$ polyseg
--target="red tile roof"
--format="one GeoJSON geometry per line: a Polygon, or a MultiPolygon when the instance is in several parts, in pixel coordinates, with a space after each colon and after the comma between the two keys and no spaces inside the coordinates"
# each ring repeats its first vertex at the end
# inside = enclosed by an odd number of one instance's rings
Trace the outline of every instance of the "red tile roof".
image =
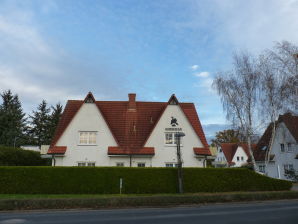
{"type": "Polygon", "coordinates": [[[47,155],[48,154],[64,154],[66,152],[67,148],[66,146],[56,146],[49,148],[47,155]]]}
{"type": "MultiPolygon", "coordinates": [[[[106,122],[119,147],[126,152],[129,151],[134,154],[138,154],[138,151],[143,149],[145,144],[162,115],[167,106],[171,102],[143,102],[135,101],[135,95],[130,94],[130,101],[95,101],[96,105],[106,122]]],[[[192,126],[195,132],[200,139],[206,152],[210,153],[206,139],[199,119],[195,107],[193,103],[179,103],[176,97],[173,94],[170,99],[175,101],[179,105],[192,126]]],[[[85,101],[69,100],[65,108],[58,125],[53,139],[50,147],[54,147],[73,118],[84,102],[85,101]]],[[[87,97],[93,100],[94,97],[88,93],[87,97]]]]}
{"type": "Polygon", "coordinates": [[[131,150],[127,150],[123,148],[119,147],[108,147],[108,155],[132,155],[130,154],[139,155],[153,155],[155,154],[154,147],[144,147],[137,150],[135,150],[132,154],[131,150]]]}
{"type": "MultiPolygon", "coordinates": [[[[272,136],[272,134],[273,122],[268,125],[268,126],[264,133],[260,139],[254,152],[254,156],[256,161],[264,161],[265,159],[266,153],[268,149],[270,140],[272,136]]],[[[277,121],[275,122],[277,127],[278,124],[283,122],[286,126],[296,141],[297,143],[298,141],[298,116],[292,115],[291,113],[287,113],[283,115],[280,115],[277,121]]]]}
{"type": "MultiPolygon", "coordinates": [[[[223,152],[228,163],[228,164],[232,165],[232,160],[239,146],[243,148],[244,151],[248,157],[249,158],[251,157],[249,152],[248,145],[249,144],[243,143],[221,143],[220,145],[223,152]]],[[[253,152],[256,147],[256,145],[254,144],[252,144],[252,148],[253,152]]]]}
{"type": "Polygon", "coordinates": [[[209,149],[203,148],[194,147],[193,149],[195,154],[198,155],[212,156],[211,155],[211,153],[209,149]]]}

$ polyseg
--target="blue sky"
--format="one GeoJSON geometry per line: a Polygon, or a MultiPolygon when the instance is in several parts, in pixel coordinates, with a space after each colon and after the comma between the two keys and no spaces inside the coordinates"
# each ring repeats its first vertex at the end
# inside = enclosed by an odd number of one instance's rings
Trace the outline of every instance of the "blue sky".
{"type": "Polygon", "coordinates": [[[137,92],[137,100],[152,101],[167,101],[171,94],[175,93],[179,101],[195,102],[202,124],[207,125],[215,124],[220,126],[226,124],[225,117],[219,98],[210,85],[217,71],[230,69],[231,65],[231,56],[234,51],[247,50],[255,54],[273,46],[275,41],[287,40],[297,44],[298,40],[298,0],[129,0],[67,0],[37,0],[33,1],[27,0],[0,0],[0,91],[10,89],[19,94],[26,112],[32,111],[42,99],[46,99],[51,105],[59,101],[64,104],[67,99],[82,99],[89,90],[93,92],[97,100],[126,100],[129,92],[137,92]]]}

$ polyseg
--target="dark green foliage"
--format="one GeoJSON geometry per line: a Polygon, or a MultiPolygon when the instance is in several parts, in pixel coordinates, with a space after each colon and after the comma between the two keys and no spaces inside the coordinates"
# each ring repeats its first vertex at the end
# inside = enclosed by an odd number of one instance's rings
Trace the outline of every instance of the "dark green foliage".
{"type": "Polygon", "coordinates": [[[15,145],[18,146],[22,144],[25,127],[26,123],[25,124],[26,119],[24,118],[25,116],[22,109],[21,104],[19,100],[18,95],[13,95],[11,91],[9,89],[8,91],[4,91],[1,95],[2,99],[2,103],[0,106],[0,145],[13,146],[15,145]]]}
{"type": "MultiPolygon", "coordinates": [[[[51,165],[51,163],[50,159],[44,159],[40,157],[40,153],[32,151],[20,149],[18,148],[4,147],[0,147],[0,166],[44,166],[51,165]]],[[[2,174],[0,170],[0,172],[1,176],[2,174]]]]}
{"type": "Polygon", "coordinates": [[[52,106],[51,107],[52,111],[50,116],[49,119],[49,130],[48,130],[50,134],[50,139],[54,138],[53,137],[57,126],[63,111],[63,106],[59,103],[58,103],[54,106],[56,107],[52,106]]]}
{"type": "MultiPolygon", "coordinates": [[[[126,194],[144,194],[173,193],[177,193],[177,170],[174,168],[145,168],[95,167],[0,167],[0,193],[9,194],[74,194],[119,194],[119,178],[122,177],[124,181],[122,192],[126,194]]],[[[241,191],[260,191],[289,190],[292,184],[291,182],[269,178],[258,174],[246,169],[185,168],[183,169],[184,175],[184,189],[186,193],[197,192],[218,192],[241,191]]]]}
{"type": "Polygon", "coordinates": [[[33,115],[30,115],[31,122],[30,120],[31,127],[29,130],[29,134],[32,138],[34,143],[38,145],[37,146],[50,144],[51,139],[50,126],[51,126],[50,119],[50,107],[49,109],[45,100],[43,100],[39,105],[37,109],[37,111],[33,111],[33,115]]]}

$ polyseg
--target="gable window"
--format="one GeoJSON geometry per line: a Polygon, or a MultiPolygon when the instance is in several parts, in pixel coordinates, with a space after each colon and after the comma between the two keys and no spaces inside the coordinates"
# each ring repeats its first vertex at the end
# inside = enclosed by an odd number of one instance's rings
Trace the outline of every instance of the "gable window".
{"type": "Polygon", "coordinates": [[[94,132],[89,132],[81,131],[83,132],[79,132],[79,144],[82,145],[96,145],[96,134],[98,133],[94,132]]]}
{"type": "Polygon", "coordinates": [[[289,152],[293,152],[292,144],[290,143],[288,143],[287,146],[287,151],[289,152]]]}
{"type": "Polygon", "coordinates": [[[137,166],[140,167],[145,167],[145,163],[138,163],[137,166]]]}
{"type": "Polygon", "coordinates": [[[281,142],[280,147],[281,152],[285,152],[285,148],[283,142],[282,144],[281,142]]]}
{"type": "Polygon", "coordinates": [[[244,161],[244,157],[242,155],[241,157],[241,161],[244,161]]]}
{"type": "Polygon", "coordinates": [[[124,167],[124,163],[122,162],[117,162],[116,165],[118,167],[124,167]]]}
{"type": "MultiPolygon", "coordinates": [[[[177,134],[174,132],[166,132],[165,135],[165,144],[168,145],[177,145],[177,137],[175,135],[177,134]]],[[[182,145],[182,138],[180,138],[180,145],[182,145]]]]}
{"type": "Polygon", "coordinates": [[[237,157],[237,161],[240,161],[240,159],[241,158],[237,157]]]}
{"type": "Polygon", "coordinates": [[[259,172],[265,173],[265,165],[259,165],[259,172]]]}

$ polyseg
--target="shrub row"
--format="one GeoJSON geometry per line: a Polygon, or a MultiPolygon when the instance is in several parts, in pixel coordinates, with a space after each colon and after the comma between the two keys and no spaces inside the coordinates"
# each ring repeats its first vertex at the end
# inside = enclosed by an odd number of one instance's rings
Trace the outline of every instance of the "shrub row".
{"type": "Polygon", "coordinates": [[[51,160],[42,158],[41,157],[39,152],[32,151],[28,150],[24,150],[19,148],[15,148],[9,147],[0,146],[0,166],[47,166],[51,165],[51,160]]]}
{"type": "MultiPolygon", "coordinates": [[[[108,167],[0,167],[0,193],[3,194],[98,194],[119,194],[119,179],[123,177],[123,186],[122,193],[129,194],[144,194],[173,193],[177,193],[177,169],[173,168],[142,168],[108,167]]],[[[194,168],[184,168],[184,189],[186,193],[197,192],[220,192],[243,191],[269,191],[288,190],[293,186],[291,182],[269,178],[258,174],[246,169],[194,168]]]]}

